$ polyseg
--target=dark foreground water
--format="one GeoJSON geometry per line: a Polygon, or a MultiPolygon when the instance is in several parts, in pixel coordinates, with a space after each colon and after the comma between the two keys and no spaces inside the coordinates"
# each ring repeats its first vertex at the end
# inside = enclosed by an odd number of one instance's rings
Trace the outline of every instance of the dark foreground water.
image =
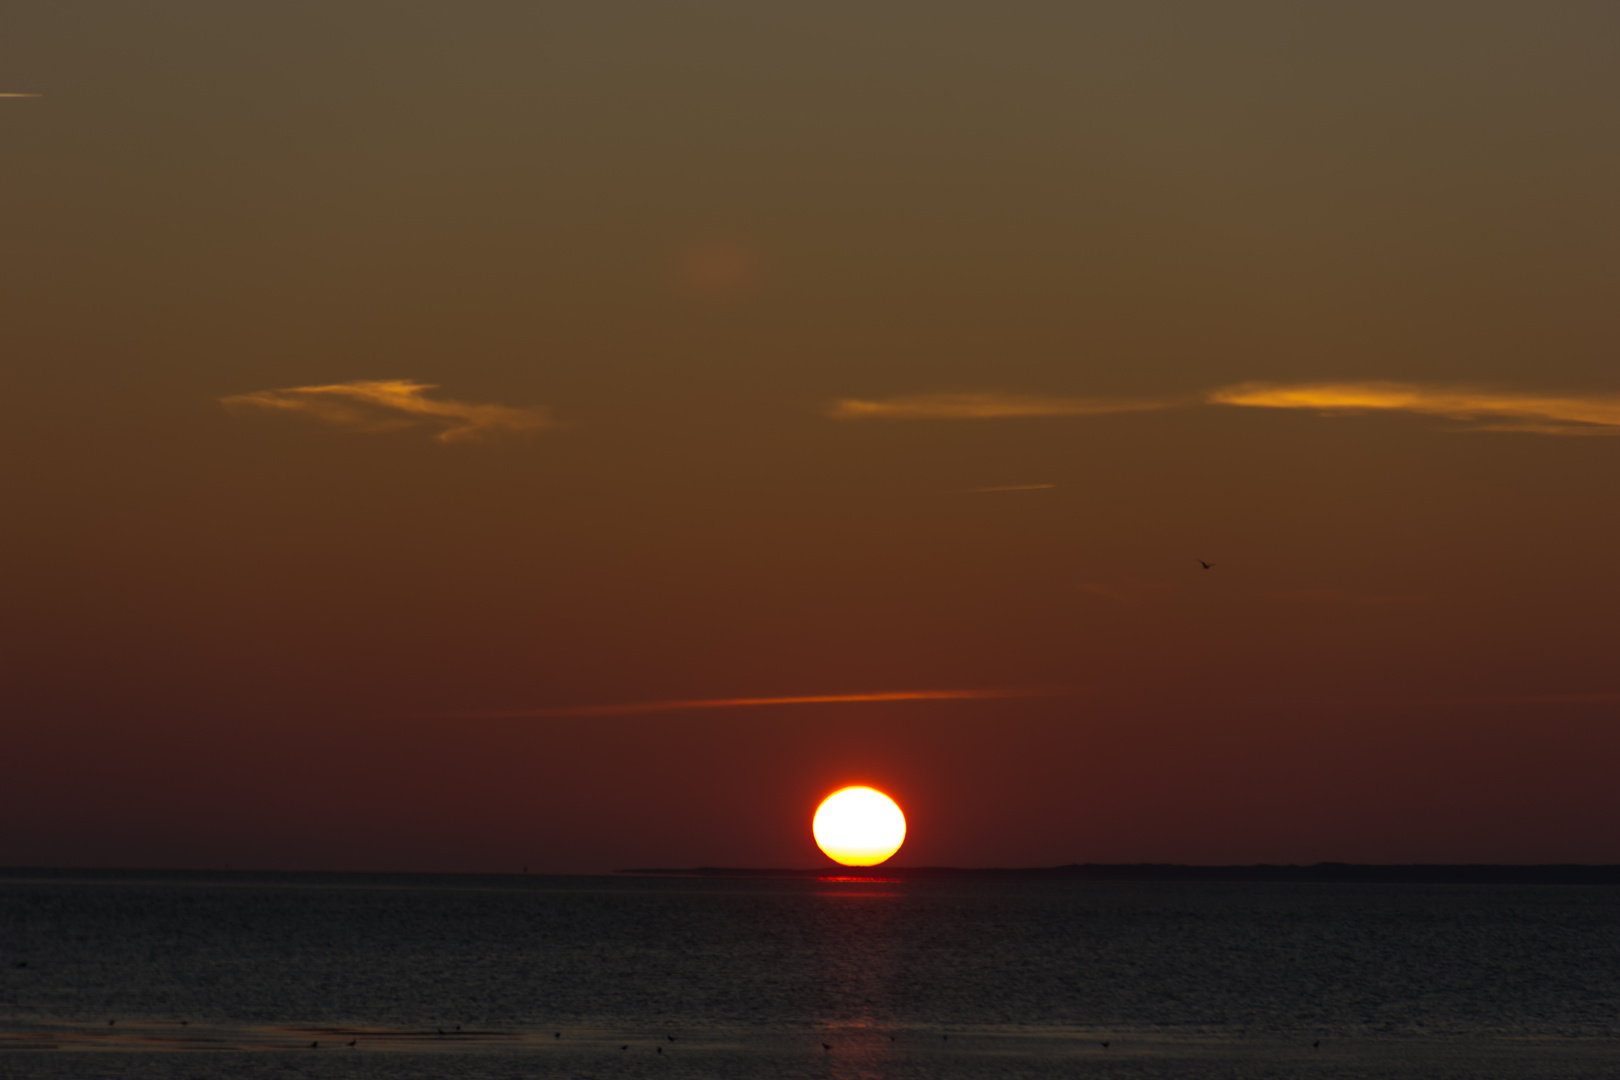
{"type": "Polygon", "coordinates": [[[897,1078],[1606,1077],[1620,1075],[1620,889],[1597,886],[1278,885],[216,875],[46,875],[0,874],[0,1078],[150,1078],[893,1077],[897,1078]]]}

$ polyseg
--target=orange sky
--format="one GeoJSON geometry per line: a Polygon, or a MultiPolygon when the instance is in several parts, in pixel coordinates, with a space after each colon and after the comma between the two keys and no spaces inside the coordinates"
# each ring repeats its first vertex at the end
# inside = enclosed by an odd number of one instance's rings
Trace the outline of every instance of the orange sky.
{"type": "Polygon", "coordinates": [[[628,865],[817,865],[807,823],[820,795],[856,782],[890,790],[911,821],[903,864],[1024,865],[1087,861],[1620,861],[1620,558],[1620,322],[1620,14],[1608,4],[846,5],[499,3],[22,3],[0,16],[0,92],[0,136],[0,374],[5,386],[0,593],[0,864],[589,871],[628,865]],[[781,697],[824,701],[665,710],[615,707],[781,697]]]}

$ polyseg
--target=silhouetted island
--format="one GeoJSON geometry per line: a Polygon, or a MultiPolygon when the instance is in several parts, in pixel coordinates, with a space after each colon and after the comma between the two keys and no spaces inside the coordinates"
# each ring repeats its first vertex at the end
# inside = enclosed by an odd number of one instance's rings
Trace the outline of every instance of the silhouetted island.
{"type": "Polygon", "coordinates": [[[820,869],[762,869],[703,867],[681,869],[643,868],[619,870],[623,875],[761,878],[872,878],[910,880],[1023,880],[1133,882],[1480,884],[1620,885],[1620,865],[1551,864],[1547,865],[1347,864],[1212,866],[1168,864],[1085,864],[1037,868],[878,867],[828,867],[820,869]]]}

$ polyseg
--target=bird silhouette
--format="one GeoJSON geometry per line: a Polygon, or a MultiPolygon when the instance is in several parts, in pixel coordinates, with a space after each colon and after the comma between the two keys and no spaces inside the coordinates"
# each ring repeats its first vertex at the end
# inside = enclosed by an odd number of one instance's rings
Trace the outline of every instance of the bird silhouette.
{"type": "Polygon", "coordinates": [[[1313,1041],[1313,1049],[1316,1049],[1320,1047],[1320,1040],[1316,1040],[1318,1041],[1313,1041]]]}
{"type": "Polygon", "coordinates": [[[1211,569],[1216,565],[1206,562],[1200,558],[1198,561],[1203,569],[1207,570],[1211,569]]]}
{"type": "Polygon", "coordinates": [[[656,1053],[661,1054],[662,1052],[662,1046],[656,1046],[655,1049],[656,1053]]]}
{"type": "Polygon", "coordinates": [[[558,1033],[554,1033],[554,1039],[556,1039],[560,1040],[561,1036],[560,1032],[558,1033]]]}
{"type": "Polygon", "coordinates": [[[352,1040],[347,1043],[348,1046],[352,1047],[356,1046],[358,1040],[352,1040]]]}
{"type": "Polygon", "coordinates": [[[14,965],[18,968],[24,968],[28,967],[28,961],[22,961],[14,965]]]}
{"type": "Polygon", "coordinates": [[[621,1045],[621,1051],[627,1051],[629,1047],[628,1047],[627,1043],[626,1045],[621,1045]]]}
{"type": "Polygon", "coordinates": [[[1104,1049],[1108,1048],[1110,1044],[1106,1041],[1102,1041],[1100,1044],[1104,1049]]]}
{"type": "Polygon", "coordinates": [[[832,1046],[824,1042],[822,1044],[824,1051],[830,1051],[832,1046]]]}
{"type": "Polygon", "coordinates": [[[309,1048],[318,1048],[318,1041],[312,1041],[309,1048]]]}
{"type": "Polygon", "coordinates": [[[108,1022],[108,1026],[114,1026],[116,1022],[115,1020],[109,1020],[108,1022]]]}

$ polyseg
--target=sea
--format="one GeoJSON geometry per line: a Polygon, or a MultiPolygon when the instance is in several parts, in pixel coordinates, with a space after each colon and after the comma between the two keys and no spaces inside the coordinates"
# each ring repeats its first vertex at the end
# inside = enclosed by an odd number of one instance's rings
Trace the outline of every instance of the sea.
{"type": "Polygon", "coordinates": [[[1620,886],[1569,885],[943,880],[820,877],[456,876],[0,871],[0,1077],[28,1080],[286,1078],[897,1078],[1587,1078],[1620,1076],[1620,886]]]}

